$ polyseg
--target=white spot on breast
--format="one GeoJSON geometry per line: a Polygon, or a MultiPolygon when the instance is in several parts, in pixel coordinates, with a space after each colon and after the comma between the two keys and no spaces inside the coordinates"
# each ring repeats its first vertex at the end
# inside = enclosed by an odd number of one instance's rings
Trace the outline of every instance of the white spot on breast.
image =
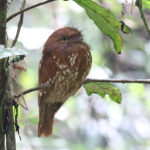
{"type": "Polygon", "coordinates": [[[67,67],[67,65],[65,64],[58,64],[56,65],[60,68],[58,69],[63,69],[67,67]]]}
{"type": "Polygon", "coordinates": [[[58,79],[59,82],[61,82],[61,75],[58,79]]]}
{"type": "Polygon", "coordinates": [[[57,60],[56,65],[59,66],[59,61],[58,62],[57,60]]]}
{"type": "Polygon", "coordinates": [[[72,67],[75,63],[76,59],[78,56],[78,54],[72,54],[69,58],[69,62],[71,65],[72,67]]]}
{"type": "Polygon", "coordinates": [[[70,70],[68,69],[65,70],[67,71],[65,72],[70,73],[70,70]]]}
{"type": "Polygon", "coordinates": [[[63,70],[63,74],[66,75],[67,74],[66,70],[63,70]]]}
{"type": "Polygon", "coordinates": [[[61,63],[58,67],[61,69],[63,69],[61,63]]]}
{"type": "Polygon", "coordinates": [[[46,91],[44,91],[44,94],[46,94],[46,91]]]}
{"type": "Polygon", "coordinates": [[[65,64],[64,63],[63,68],[66,68],[68,66],[65,64]]]}
{"type": "Polygon", "coordinates": [[[53,58],[54,59],[57,57],[54,55],[53,58]]]}
{"type": "Polygon", "coordinates": [[[84,47],[81,43],[80,46],[80,48],[83,49],[85,49],[85,45],[84,47]]]}
{"type": "Polygon", "coordinates": [[[63,76],[61,76],[61,80],[64,80],[66,78],[63,76]]]}
{"type": "Polygon", "coordinates": [[[78,72],[75,72],[75,76],[79,75],[78,74],[78,72]]]}

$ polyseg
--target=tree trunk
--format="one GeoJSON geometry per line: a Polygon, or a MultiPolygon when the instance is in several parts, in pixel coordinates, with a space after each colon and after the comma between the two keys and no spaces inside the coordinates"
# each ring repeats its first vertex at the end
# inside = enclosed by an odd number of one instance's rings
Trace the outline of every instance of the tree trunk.
{"type": "MultiPolygon", "coordinates": [[[[8,81],[8,74],[9,74],[7,66],[6,67],[7,58],[5,59],[1,59],[0,62],[0,150],[6,150],[4,149],[11,150],[15,150],[16,148],[15,139],[14,124],[12,107],[13,107],[12,103],[12,99],[8,97],[9,84],[8,81]],[[5,142],[6,143],[6,147],[5,144],[5,142]],[[6,138],[5,136],[6,134],[6,138]],[[5,141],[6,139],[6,142],[5,141]]],[[[6,24],[7,6],[7,0],[0,0],[0,44],[6,45],[6,24]]]]}

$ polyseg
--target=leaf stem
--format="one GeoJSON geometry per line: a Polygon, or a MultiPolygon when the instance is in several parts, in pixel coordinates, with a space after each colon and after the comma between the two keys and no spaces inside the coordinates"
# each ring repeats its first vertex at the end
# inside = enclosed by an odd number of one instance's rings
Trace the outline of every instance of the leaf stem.
{"type": "Polygon", "coordinates": [[[139,9],[141,16],[142,19],[145,26],[147,32],[150,37],[150,29],[149,28],[146,20],[142,9],[142,0],[136,0],[136,5],[139,9]]]}

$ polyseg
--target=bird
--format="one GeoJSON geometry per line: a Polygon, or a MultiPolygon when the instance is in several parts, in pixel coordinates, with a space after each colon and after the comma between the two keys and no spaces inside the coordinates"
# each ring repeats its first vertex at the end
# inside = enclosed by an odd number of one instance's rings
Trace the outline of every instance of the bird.
{"type": "Polygon", "coordinates": [[[51,135],[53,126],[54,118],[55,113],[56,113],[69,97],[73,96],[83,84],[91,68],[92,59],[90,49],[88,45],[83,41],[83,37],[81,33],[77,28],[71,27],[64,27],[55,31],[50,35],[45,44],[43,50],[42,57],[39,64],[39,70],[38,77],[39,75],[38,84],[40,86],[49,86],[46,88],[40,89],[38,92],[39,117],[38,132],[38,137],[43,136],[47,137],[51,135]]]}

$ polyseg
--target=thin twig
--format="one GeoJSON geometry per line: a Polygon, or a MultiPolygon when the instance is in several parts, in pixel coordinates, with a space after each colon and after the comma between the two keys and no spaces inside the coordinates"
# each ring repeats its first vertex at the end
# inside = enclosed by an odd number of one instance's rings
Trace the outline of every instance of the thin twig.
{"type": "Polygon", "coordinates": [[[27,94],[34,91],[46,88],[50,87],[48,85],[44,85],[42,86],[41,86],[33,88],[26,90],[19,94],[14,96],[14,98],[18,98],[22,96],[23,95],[27,94]]]}
{"type": "MultiPolygon", "coordinates": [[[[84,83],[82,84],[85,84],[93,82],[103,82],[118,83],[137,83],[150,84],[150,79],[120,79],[122,80],[116,79],[86,79],[84,83]]],[[[44,89],[44,88],[48,88],[50,86],[46,85],[44,85],[42,86],[33,88],[26,90],[20,94],[14,96],[14,98],[18,98],[22,95],[29,94],[27,93],[33,92],[37,90],[44,89]]]]}
{"type": "Polygon", "coordinates": [[[121,80],[117,79],[89,79],[85,80],[84,84],[94,82],[103,82],[118,83],[137,83],[150,84],[150,79],[119,79],[121,80]]]}
{"type": "MultiPolygon", "coordinates": [[[[18,39],[23,22],[24,14],[24,13],[23,11],[20,15],[20,20],[19,18],[18,26],[15,38],[12,43],[11,47],[14,47],[18,39]]],[[[23,10],[25,8],[26,0],[23,0],[22,5],[20,9],[21,10],[23,10]]]]}
{"type": "Polygon", "coordinates": [[[141,17],[143,21],[147,32],[150,37],[150,29],[149,28],[146,20],[142,9],[142,0],[136,0],[136,5],[139,9],[141,16],[141,17]]]}
{"type": "Polygon", "coordinates": [[[22,14],[22,13],[37,7],[45,4],[56,0],[46,0],[46,1],[36,4],[21,10],[13,14],[6,19],[7,22],[11,20],[13,18],[20,14],[22,14]]]}

